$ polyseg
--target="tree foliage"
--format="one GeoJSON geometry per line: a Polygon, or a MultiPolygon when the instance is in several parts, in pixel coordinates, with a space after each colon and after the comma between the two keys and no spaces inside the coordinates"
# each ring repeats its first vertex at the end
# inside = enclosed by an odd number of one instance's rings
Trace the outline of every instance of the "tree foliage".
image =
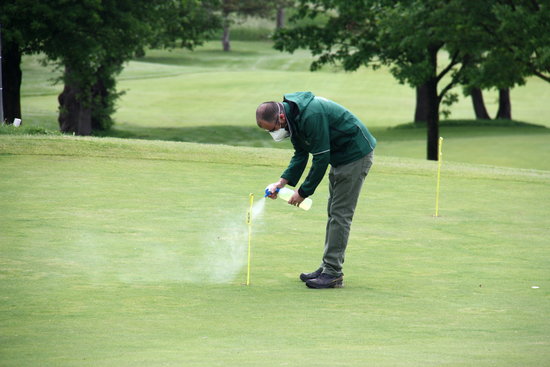
{"type": "MultiPolygon", "coordinates": [[[[64,67],[63,80],[65,87],[59,98],[60,104],[60,127],[62,131],[86,135],[91,134],[93,127],[107,129],[113,124],[110,116],[113,110],[116,97],[114,77],[121,71],[124,61],[128,60],[142,47],[150,29],[148,10],[139,1],[123,0],[110,0],[104,1],[84,0],[77,2],[56,1],[55,7],[44,5],[43,31],[45,36],[43,42],[43,50],[50,60],[64,67]]],[[[54,5],[50,1],[48,5],[54,5]]]]}
{"type": "MultiPolygon", "coordinates": [[[[85,135],[90,134],[93,129],[108,129],[112,124],[111,116],[114,111],[116,98],[120,95],[116,90],[116,77],[125,63],[136,54],[140,54],[147,45],[170,47],[177,46],[193,48],[219,23],[211,11],[217,0],[85,0],[75,1],[59,0],[41,1],[19,0],[4,2],[0,5],[1,21],[8,20],[7,40],[19,54],[19,60],[12,58],[11,67],[16,64],[19,71],[20,56],[24,53],[44,53],[49,60],[63,69],[64,90],[59,97],[60,105],[60,130],[85,135]]],[[[17,90],[14,94],[18,102],[20,96],[17,90]]]]}
{"type": "MultiPolygon", "coordinates": [[[[505,62],[511,61],[514,65],[518,65],[523,76],[534,75],[550,83],[550,2],[546,0],[539,1],[535,0],[517,0],[515,1],[496,1],[492,9],[495,19],[495,27],[486,27],[485,31],[489,36],[489,55],[495,58],[503,58],[505,62]],[[491,55],[494,51],[495,55],[491,55]]],[[[488,58],[492,63],[497,62],[488,58]]]]}
{"type": "Polygon", "coordinates": [[[376,68],[385,64],[397,80],[415,87],[422,87],[423,95],[427,100],[427,123],[428,127],[427,150],[428,159],[437,159],[438,124],[441,103],[448,105],[456,101],[456,95],[449,93],[450,89],[459,84],[481,87],[496,87],[507,88],[522,82],[526,76],[543,74],[548,71],[548,7],[534,0],[507,1],[503,0],[478,1],[474,0],[364,0],[360,1],[330,0],[305,1],[300,0],[297,19],[315,18],[322,14],[328,14],[328,21],[320,25],[309,25],[279,30],[275,37],[277,49],[292,52],[298,48],[307,48],[317,57],[310,67],[314,70],[328,63],[338,63],[346,70],[355,70],[363,65],[376,68]],[[540,32],[546,32],[545,36],[539,38],[540,32]]]}

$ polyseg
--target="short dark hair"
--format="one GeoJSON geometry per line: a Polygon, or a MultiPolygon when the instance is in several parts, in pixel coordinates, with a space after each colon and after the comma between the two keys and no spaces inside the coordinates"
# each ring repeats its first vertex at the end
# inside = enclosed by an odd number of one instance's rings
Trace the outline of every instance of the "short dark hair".
{"type": "Polygon", "coordinates": [[[264,102],[257,107],[256,114],[256,118],[258,126],[260,126],[258,121],[262,120],[268,122],[276,122],[278,114],[280,110],[277,102],[271,101],[267,102],[264,102]]]}

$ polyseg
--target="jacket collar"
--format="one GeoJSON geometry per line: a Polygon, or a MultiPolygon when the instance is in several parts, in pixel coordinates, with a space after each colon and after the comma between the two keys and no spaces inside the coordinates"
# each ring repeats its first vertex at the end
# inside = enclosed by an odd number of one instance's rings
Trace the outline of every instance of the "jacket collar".
{"type": "Polygon", "coordinates": [[[293,136],[295,127],[293,126],[295,122],[294,121],[294,117],[291,111],[291,107],[289,103],[285,101],[283,102],[282,102],[284,109],[285,115],[287,122],[288,128],[289,126],[290,137],[292,137],[293,136]]]}

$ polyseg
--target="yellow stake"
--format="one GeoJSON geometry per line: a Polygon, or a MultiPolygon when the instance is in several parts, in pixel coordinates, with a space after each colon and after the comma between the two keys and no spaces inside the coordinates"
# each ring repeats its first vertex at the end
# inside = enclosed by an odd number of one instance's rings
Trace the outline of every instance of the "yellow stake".
{"type": "Polygon", "coordinates": [[[249,196],[250,202],[250,206],[249,210],[247,214],[247,218],[246,222],[248,226],[248,251],[247,270],[247,274],[246,285],[248,286],[250,283],[250,274],[251,252],[251,235],[252,229],[251,231],[252,223],[252,212],[253,208],[254,194],[250,192],[249,196]]]}
{"type": "Polygon", "coordinates": [[[442,160],[442,149],[443,139],[444,138],[440,137],[438,143],[438,170],[437,175],[436,196],[436,200],[435,217],[438,217],[439,209],[439,203],[440,183],[440,176],[442,160]]]}

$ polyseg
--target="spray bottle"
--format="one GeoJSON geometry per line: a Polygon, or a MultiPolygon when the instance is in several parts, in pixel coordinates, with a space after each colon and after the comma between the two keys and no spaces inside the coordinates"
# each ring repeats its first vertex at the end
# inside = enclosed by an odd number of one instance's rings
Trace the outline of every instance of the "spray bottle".
{"type": "MultiPolygon", "coordinates": [[[[277,188],[275,193],[278,193],[278,197],[282,198],[288,202],[293,195],[294,191],[290,189],[286,188],[277,188]]],[[[306,198],[297,206],[300,208],[307,211],[311,208],[312,204],[312,200],[310,198],[306,198]]],[[[264,197],[271,195],[271,193],[268,188],[266,188],[264,197]]]]}

